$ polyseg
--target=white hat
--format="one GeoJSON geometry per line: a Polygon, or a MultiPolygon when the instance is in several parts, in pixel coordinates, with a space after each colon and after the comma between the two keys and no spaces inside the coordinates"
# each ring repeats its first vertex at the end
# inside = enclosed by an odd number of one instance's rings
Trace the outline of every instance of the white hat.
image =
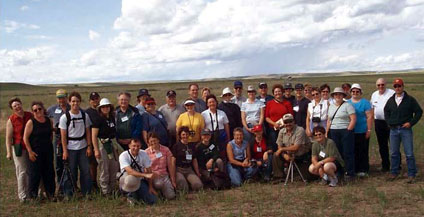
{"type": "Polygon", "coordinates": [[[133,192],[137,191],[140,187],[140,178],[136,177],[132,175],[128,175],[127,173],[124,173],[120,179],[119,182],[121,189],[125,191],[126,192],[133,192]]]}
{"type": "Polygon", "coordinates": [[[99,107],[107,105],[111,105],[110,101],[106,98],[103,98],[100,100],[99,107]]]}
{"type": "Polygon", "coordinates": [[[361,86],[357,83],[356,83],[352,84],[352,85],[350,89],[351,90],[355,88],[361,90],[362,90],[361,86]]]}
{"type": "Polygon", "coordinates": [[[187,99],[184,103],[184,105],[191,104],[196,104],[194,103],[196,102],[191,99],[187,99]]]}
{"type": "Polygon", "coordinates": [[[222,92],[221,98],[222,97],[227,94],[229,94],[233,95],[230,88],[229,87],[225,87],[222,92]]]}
{"type": "Polygon", "coordinates": [[[247,92],[256,92],[256,89],[251,85],[249,85],[247,89],[247,92]]]}
{"type": "Polygon", "coordinates": [[[344,97],[346,97],[346,93],[344,92],[343,88],[339,87],[335,87],[333,92],[331,94],[332,97],[334,97],[334,94],[338,93],[343,94],[344,97]]]}

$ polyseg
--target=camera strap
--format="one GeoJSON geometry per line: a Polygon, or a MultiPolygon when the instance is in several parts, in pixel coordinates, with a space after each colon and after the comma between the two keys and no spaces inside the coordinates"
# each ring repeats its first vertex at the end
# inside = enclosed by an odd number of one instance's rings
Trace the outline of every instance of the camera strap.
{"type": "Polygon", "coordinates": [[[332,119],[331,117],[330,128],[331,126],[336,114],[337,114],[338,111],[345,101],[344,100],[336,110],[335,113],[334,112],[332,119]]]}

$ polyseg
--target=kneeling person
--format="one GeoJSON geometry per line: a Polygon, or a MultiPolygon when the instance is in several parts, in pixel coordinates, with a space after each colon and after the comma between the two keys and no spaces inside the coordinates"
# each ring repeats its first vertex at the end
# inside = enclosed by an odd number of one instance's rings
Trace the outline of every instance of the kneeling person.
{"type": "Polygon", "coordinates": [[[119,161],[121,169],[123,174],[120,178],[120,187],[127,195],[129,203],[134,203],[135,199],[137,201],[143,200],[142,201],[150,205],[156,203],[157,199],[157,194],[153,187],[152,180],[155,178],[150,167],[151,167],[151,162],[149,157],[145,151],[141,150],[141,143],[139,139],[131,139],[129,146],[129,150],[122,152],[119,157],[119,161]]]}

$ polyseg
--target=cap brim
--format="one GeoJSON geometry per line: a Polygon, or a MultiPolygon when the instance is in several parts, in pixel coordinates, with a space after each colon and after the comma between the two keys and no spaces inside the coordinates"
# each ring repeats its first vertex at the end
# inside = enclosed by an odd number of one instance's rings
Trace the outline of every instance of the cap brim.
{"type": "Polygon", "coordinates": [[[55,96],[58,98],[63,98],[67,97],[67,94],[60,94],[55,96]]]}

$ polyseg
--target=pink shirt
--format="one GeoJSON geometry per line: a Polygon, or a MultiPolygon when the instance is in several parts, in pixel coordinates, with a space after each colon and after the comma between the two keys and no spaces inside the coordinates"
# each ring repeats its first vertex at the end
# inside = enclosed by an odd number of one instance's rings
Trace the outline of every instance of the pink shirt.
{"type": "Polygon", "coordinates": [[[167,163],[168,158],[170,160],[172,156],[172,154],[170,150],[166,146],[160,145],[160,151],[158,152],[155,151],[150,147],[145,150],[149,157],[151,161],[151,168],[153,172],[159,175],[167,175],[168,173],[167,169],[168,161],[167,163]]]}

